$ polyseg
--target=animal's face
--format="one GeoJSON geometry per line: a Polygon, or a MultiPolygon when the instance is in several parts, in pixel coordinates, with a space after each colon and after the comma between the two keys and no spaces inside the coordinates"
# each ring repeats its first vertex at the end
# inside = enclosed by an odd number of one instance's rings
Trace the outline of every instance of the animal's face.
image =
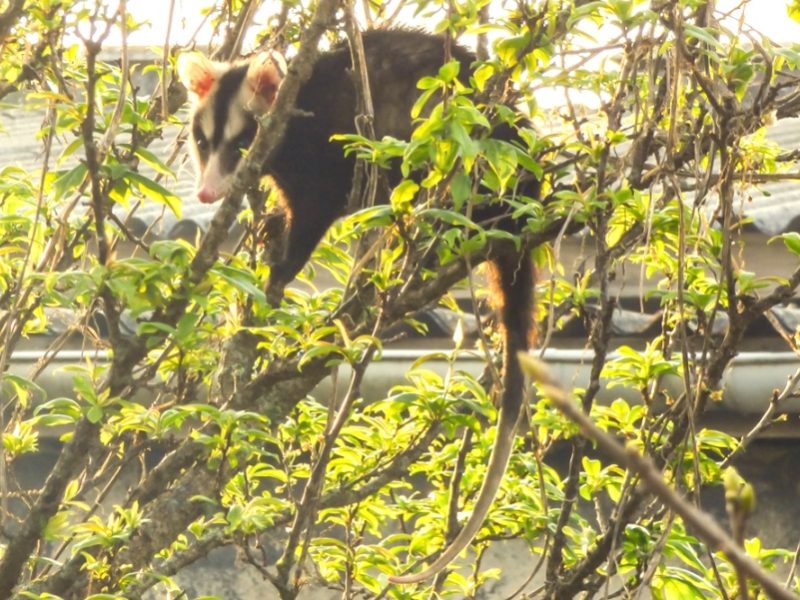
{"type": "Polygon", "coordinates": [[[198,170],[197,198],[204,203],[212,203],[225,196],[230,187],[233,175],[244,151],[249,147],[257,131],[256,117],[268,111],[274,101],[282,78],[280,70],[269,54],[260,54],[248,62],[233,65],[212,61],[197,52],[180,55],[178,62],[178,72],[181,80],[193,96],[194,106],[191,122],[192,154],[198,170]]]}

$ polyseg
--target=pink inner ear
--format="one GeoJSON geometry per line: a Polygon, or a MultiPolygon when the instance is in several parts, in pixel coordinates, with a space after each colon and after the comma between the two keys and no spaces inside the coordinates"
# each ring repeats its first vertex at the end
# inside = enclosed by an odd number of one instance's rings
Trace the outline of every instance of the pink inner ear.
{"type": "Polygon", "coordinates": [[[191,83],[191,91],[198,95],[198,97],[203,98],[207,95],[213,85],[215,79],[210,71],[204,71],[200,74],[196,74],[198,75],[191,83]]]}
{"type": "Polygon", "coordinates": [[[273,103],[279,86],[281,81],[281,76],[269,57],[265,55],[260,55],[251,62],[247,75],[248,82],[252,90],[269,105],[273,103]]]}
{"type": "Polygon", "coordinates": [[[179,77],[182,82],[190,91],[201,99],[207,95],[212,87],[217,77],[217,72],[213,62],[208,60],[204,56],[194,53],[181,54],[178,58],[177,69],[179,77]]]}

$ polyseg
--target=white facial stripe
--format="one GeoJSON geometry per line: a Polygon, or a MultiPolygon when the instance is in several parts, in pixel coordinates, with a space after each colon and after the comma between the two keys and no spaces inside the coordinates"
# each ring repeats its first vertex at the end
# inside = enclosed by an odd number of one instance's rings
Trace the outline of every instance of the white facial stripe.
{"type": "Polygon", "coordinates": [[[200,128],[207,141],[211,141],[213,139],[214,127],[213,111],[209,105],[205,110],[203,110],[200,116],[200,128]]]}
{"type": "Polygon", "coordinates": [[[206,166],[202,174],[200,184],[200,189],[205,190],[216,198],[226,195],[230,182],[231,174],[222,172],[218,153],[212,153],[206,166]]]}
{"type": "Polygon", "coordinates": [[[223,139],[228,142],[233,141],[243,130],[246,124],[243,112],[240,107],[241,106],[238,100],[229,107],[228,116],[223,132],[223,139]]]}

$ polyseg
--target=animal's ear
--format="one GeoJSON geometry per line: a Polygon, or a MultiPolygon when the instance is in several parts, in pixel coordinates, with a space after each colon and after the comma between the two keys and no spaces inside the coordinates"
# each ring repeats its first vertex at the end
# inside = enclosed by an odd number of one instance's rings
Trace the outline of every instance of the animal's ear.
{"type": "Polygon", "coordinates": [[[259,112],[266,112],[273,104],[285,71],[285,64],[282,57],[274,53],[262,52],[250,59],[246,79],[254,95],[252,108],[259,112]]]}
{"type": "Polygon", "coordinates": [[[210,60],[202,54],[197,52],[187,52],[179,55],[177,61],[177,69],[178,77],[185,87],[199,99],[204,98],[208,93],[219,75],[220,68],[220,64],[210,60]]]}

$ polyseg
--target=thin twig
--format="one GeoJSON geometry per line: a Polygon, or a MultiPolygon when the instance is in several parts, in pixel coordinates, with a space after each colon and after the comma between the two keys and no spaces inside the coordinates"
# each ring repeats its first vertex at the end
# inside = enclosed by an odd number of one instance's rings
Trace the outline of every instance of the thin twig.
{"type": "Polygon", "coordinates": [[[774,390],[768,406],[766,410],[754,427],[743,436],[736,447],[722,462],[720,466],[724,468],[730,464],[739,455],[744,452],[754,439],[773,424],[773,419],[776,413],[784,402],[795,395],[800,381],[800,368],[787,378],[787,382],[782,390],[774,390]]]}

